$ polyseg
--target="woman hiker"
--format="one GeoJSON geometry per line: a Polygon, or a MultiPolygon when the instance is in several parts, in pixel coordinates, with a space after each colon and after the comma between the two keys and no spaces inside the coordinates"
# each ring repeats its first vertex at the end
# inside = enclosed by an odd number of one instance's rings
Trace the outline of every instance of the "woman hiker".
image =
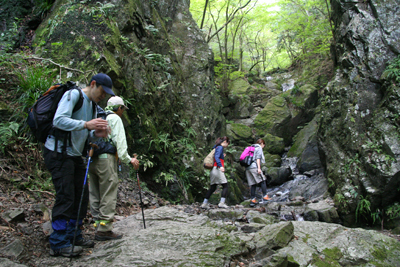
{"type": "Polygon", "coordinates": [[[225,203],[226,198],[228,193],[228,185],[227,180],[224,173],[225,172],[224,165],[224,149],[228,146],[230,142],[228,137],[224,136],[217,139],[213,148],[215,148],[214,162],[214,166],[210,174],[210,187],[200,208],[207,209],[209,206],[208,200],[214,192],[219,184],[223,187],[221,194],[221,198],[218,207],[221,208],[229,208],[225,203]]]}
{"type": "Polygon", "coordinates": [[[251,187],[250,194],[251,199],[250,204],[251,207],[254,207],[258,202],[256,198],[256,191],[257,185],[260,185],[262,190],[263,196],[260,203],[270,200],[266,192],[267,191],[266,178],[261,169],[261,163],[265,163],[265,159],[263,149],[265,146],[265,141],[262,139],[258,139],[256,143],[252,146],[255,146],[253,161],[250,166],[247,167],[245,172],[249,187],[251,187]]]}

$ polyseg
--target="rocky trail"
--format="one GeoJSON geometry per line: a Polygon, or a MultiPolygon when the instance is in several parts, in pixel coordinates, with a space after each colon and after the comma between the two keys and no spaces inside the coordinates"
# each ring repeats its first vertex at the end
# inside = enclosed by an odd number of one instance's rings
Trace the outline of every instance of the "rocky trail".
{"type": "MultiPolygon", "coordinates": [[[[54,196],[52,192],[26,191],[17,190],[10,183],[4,182],[0,186],[0,265],[5,266],[66,266],[69,260],[61,257],[56,258],[49,256],[49,250],[48,235],[51,227],[50,220],[50,213],[53,202],[54,196]]],[[[120,221],[131,215],[140,214],[140,209],[138,197],[134,181],[127,178],[120,182],[117,207],[117,213],[116,220],[120,221]]],[[[172,205],[167,202],[148,192],[143,192],[144,202],[147,210],[155,209],[161,206],[167,206],[173,208],[191,216],[206,214],[212,219],[214,215],[209,214],[218,214],[219,210],[216,205],[211,205],[210,210],[202,210],[198,202],[191,205],[172,205]]],[[[251,210],[261,213],[268,213],[269,210],[264,207],[260,206],[253,208],[247,208],[243,206],[238,205],[229,207],[232,212],[243,210],[243,217],[238,219],[241,224],[245,224],[249,223],[245,215],[251,210]]],[[[90,212],[84,222],[84,234],[85,238],[94,239],[94,226],[93,228],[90,212]]],[[[86,257],[90,255],[103,247],[105,242],[96,241],[95,247],[91,249],[85,249],[82,257],[86,257]]],[[[231,266],[250,266],[251,260],[236,260],[237,265],[231,266]]],[[[396,239],[400,241],[400,235],[393,235],[389,230],[379,231],[388,236],[396,239]]],[[[138,219],[139,228],[141,216],[136,216],[138,219]]],[[[151,217],[148,226],[152,227],[151,217]]]]}
{"type": "MultiPolygon", "coordinates": [[[[0,266],[2,256],[14,262],[18,262],[30,266],[43,266],[42,262],[54,259],[58,261],[62,259],[50,257],[48,237],[51,228],[50,219],[50,215],[54,200],[54,194],[51,192],[35,190],[29,190],[23,191],[19,190],[9,182],[3,180],[0,186],[0,266]]],[[[119,192],[117,206],[117,213],[116,220],[121,220],[130,215],[140,212],[139,197],[136,190],[134,181],[125,178],[119,185],[119,192]]],[[[152,193],[144,193],[144,202],[147,209],[155,208],[168,203],[160,199],[158,200],[152,193]]],[[[85,238],[94,239],[94,229],[91,215],[88,210],[88,215],[84,221],[84,228],[83,233],[85,238]]],[[[86,249],[83,255],[87,255],[91,254],[93,249],[86,249]]]]}

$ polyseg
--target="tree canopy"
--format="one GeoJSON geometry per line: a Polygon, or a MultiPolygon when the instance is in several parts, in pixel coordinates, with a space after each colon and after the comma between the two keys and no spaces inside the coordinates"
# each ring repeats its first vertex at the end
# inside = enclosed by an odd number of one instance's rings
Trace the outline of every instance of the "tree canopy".
{"type": "Polygon", "coordinates": [[[192,0],[190,9],[194,18],[204,33],[204,38],[214,50],[216,61],[226,64],[235,64],[238,70],[245,71],[255,70],[262,72],[275,68],[288,66],[297,60],[304,60],[316,56],[329,57],[329,49],[332,38],[332,27],[329,19],[330,15],[330,7],[327,0],[230,0],[192,0]]]}

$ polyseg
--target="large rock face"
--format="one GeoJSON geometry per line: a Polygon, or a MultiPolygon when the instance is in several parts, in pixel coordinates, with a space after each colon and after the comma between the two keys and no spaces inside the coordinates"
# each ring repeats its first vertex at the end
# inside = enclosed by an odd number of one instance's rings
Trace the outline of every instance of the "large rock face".
{"type": "MultiPolygon", "coordinates": [[[[400,260],[398,252],[400,243],[396,240],[374,231],[346,228],[339,225],[320,222],[290,221],[278,222],[269,215],[253,210],[240,209],[230,210],[216,210],[213,214],[213,219],[209,218],[210,213],[194,214],[191,206],[181,207],[165,207],[145,211],[146,229],[143,229],[142,218],[141,214],[133,215],[115,224],[115,231],[124,234],[123,238],[119,240],[97,243],[92,253],[70,261],[69,266],[224,266],[354,266],[396,266],[400,260]],[[249,224],[245,222],[244,214],[248,215],[249,224]],[[235,212],[235,217],[229,216],[235,212]]],[[[64,266],[66,260],[52,257],[46,261],[39,262],[41,266],[64,266]]]]}
{"type": "MultiPolygon", "coordinates": [[[[214,89],[213,72],[213,55],[190,13],[188,0],[141,1],[140,0],[90,1],[57,0],[48,19],[42,23],[36,33],[35,42],[37,46],[36,53],[44,58],[50,58],[55,62],[65,66],[57,70],[61,74],[60,81],[70,80],[79,81],[83,87],[94,73],[103,72],[108,73],[114,83],[115,92],[131,102],[131,106],[124,121],[128,124],[128,135],[135,140],[135,152],[154,154],[156,159],[167,162],[179,145],[172,141],[187,138],[192,139],[196,145],[210,144],[223,131],[225,122],[221,112],[222,105],[219,96],[211,93],[214,89]]],[[[193,153],[194,158],[199,157],[193,153]]]]}
{"type": "MultiPolygon", "coordinates": [[[[399,86],[394,84],[386,83],[382,75],[388,61],[400,54],[400,37],[398,1],[384,1],[352,2],[341,0],[332,0],[333,17],[335,24],[335,41],[334,50],[336,63],[338,67],[335,78],[331,81],[325,89],[321,101],[321,119],[319,123],[319,150],[326,166],[326,174],[330,182],[330,190],[336,197],[340,213],[350,215],[356,210],[361,195],[371,203],[371,212],[400,200],[400,195],[397,190],[400,185],[400,138],[398,134],[399,123],[397,119],[400,108],[399,86]]],[[[355,221],[350,218],[349,224],[355,221]]]]}

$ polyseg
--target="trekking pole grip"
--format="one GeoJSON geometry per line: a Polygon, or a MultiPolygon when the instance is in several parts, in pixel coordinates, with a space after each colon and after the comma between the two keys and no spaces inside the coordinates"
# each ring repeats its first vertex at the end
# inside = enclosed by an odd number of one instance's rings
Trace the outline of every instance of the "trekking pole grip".
{"type": "Polygon", "coordinates": [[[94,153],[94,149],[98,149],[98,146],[96,144],[90,143],[89,144],[90,148],[89,151],[89,155],[90,159],[92,157],[94,153]]]}

